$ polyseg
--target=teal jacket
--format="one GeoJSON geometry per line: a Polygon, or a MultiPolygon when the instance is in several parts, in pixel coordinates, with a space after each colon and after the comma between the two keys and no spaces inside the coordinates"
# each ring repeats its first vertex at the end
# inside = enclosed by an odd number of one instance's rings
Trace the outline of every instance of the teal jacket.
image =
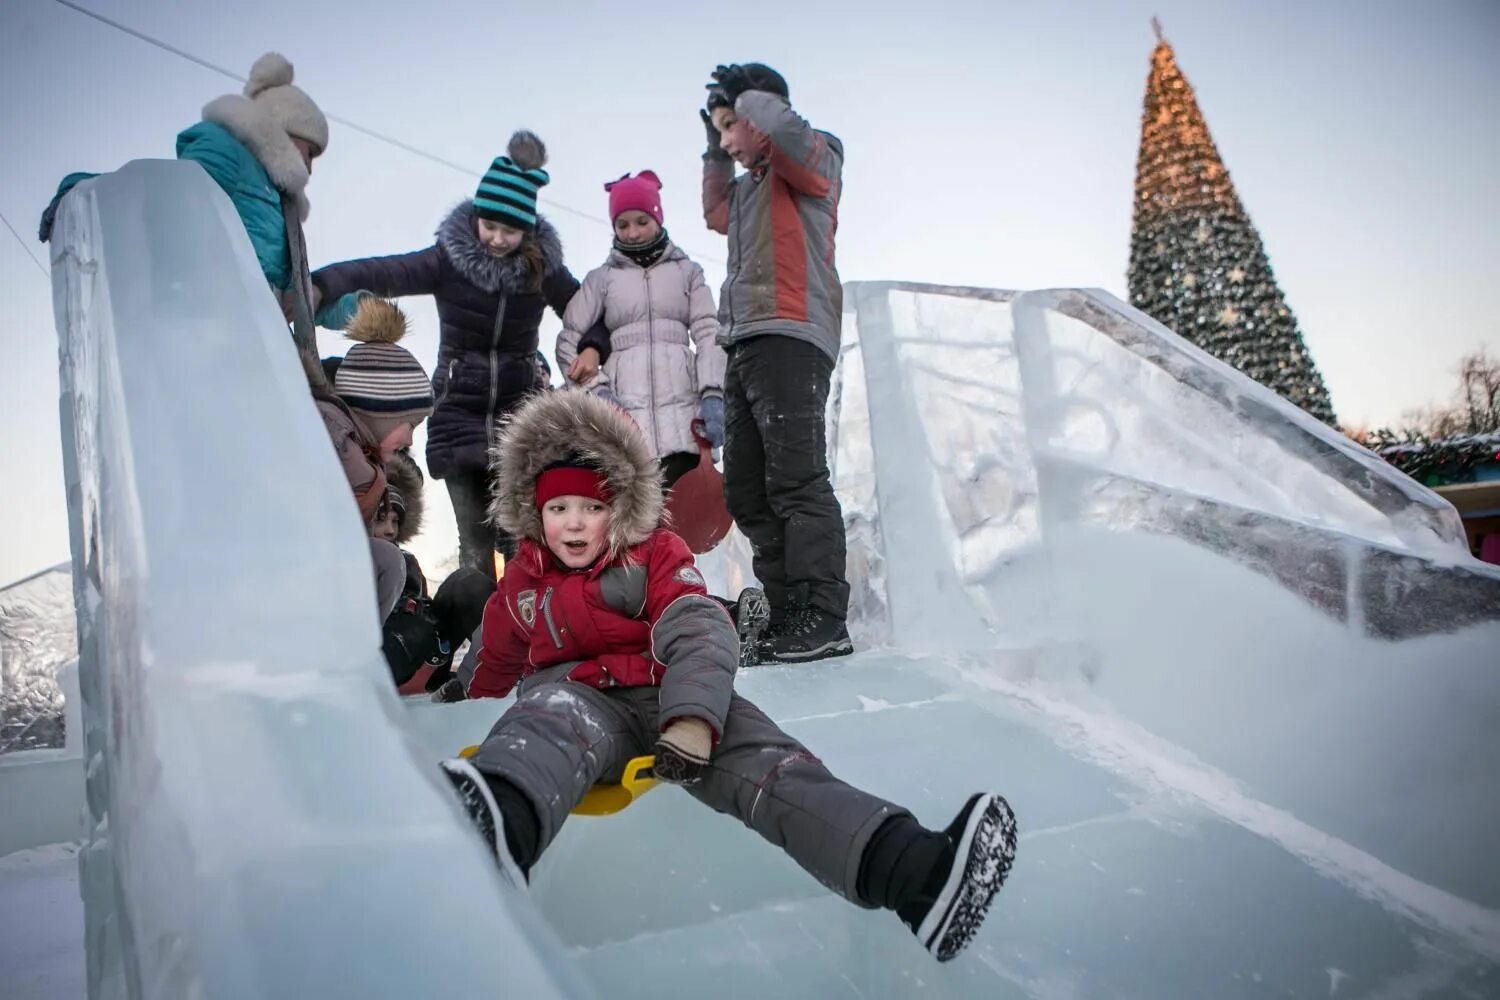
{"type": "Polygon", "coordinates": [[[284,290],[291,285],[291,268],[281,196],[266,169],[249,149],[223,126],[212,122],[201,121],[178,134],[176,141],[177,158],[198,162],[231,199],[242,221],[268,283],[277,290],[284,290]]]}
{"type": "MultiPolygon", "coordinates": [[[[246,143],[217,121],[202,120],[178,134],[176,141],[177,158],[197,162],[230,198],[255,251],[261,270],[271,288],[280,294],[292,284],[291,265],[281,194],[269,170],[246,143]]],[[[319,325],[340,330],[356,309],[360,295],[354,292],[324,306],[315,318],[319,325]]],[[[42,217],[38,238],[49,242],[58,202],[79,182],[99,175],[81,172],[67,175],[42,217]]],[[[205,108],[239,121],[248,135],[254,135],[255,120],[246,118],[250,102],[231,96],[205,108]],[[227,101],[228,106],[216,108],[227,101]]]]}

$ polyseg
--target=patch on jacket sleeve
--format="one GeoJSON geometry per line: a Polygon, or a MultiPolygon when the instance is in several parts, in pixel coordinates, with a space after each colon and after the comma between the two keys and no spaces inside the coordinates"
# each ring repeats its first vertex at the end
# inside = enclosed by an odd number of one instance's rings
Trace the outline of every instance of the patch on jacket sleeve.
{"type": "Polygon", "coordinates": [[[536,618],[536,592],[534,588],[521,591],[517,596],[516,601],[518,613],[525,626],[529,628],[533,626],[536,618]]]}
{"type": "Polygon", "coordinates": [[[674,574],[675,579],[682,583],[707,589],[705,580],[696,568],[690,565],[679,567],[674,574]]]}

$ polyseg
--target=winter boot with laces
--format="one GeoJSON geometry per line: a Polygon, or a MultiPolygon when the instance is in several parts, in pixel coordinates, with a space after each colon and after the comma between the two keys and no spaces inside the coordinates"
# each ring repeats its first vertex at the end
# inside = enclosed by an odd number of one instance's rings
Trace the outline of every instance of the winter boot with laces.
{"type": "Polygon", "coordinates": [[[853,653],[852,643],[844,621],[813,605],[808,598],[807,584],[799,584],[791,591],[786,612],[779,628],[773,628],[772,634],[762,641],[761,662],[804,662],[853,653]]]}

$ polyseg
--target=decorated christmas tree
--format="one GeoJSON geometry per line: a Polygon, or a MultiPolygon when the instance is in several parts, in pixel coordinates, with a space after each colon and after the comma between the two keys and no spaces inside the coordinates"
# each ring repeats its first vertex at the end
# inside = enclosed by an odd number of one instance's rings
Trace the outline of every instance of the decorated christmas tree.
{"type": "Polygon", "coordinates": [[[1237,196],[1190,86],[1175,62],[1174,53],[1153,18],[1157,39],[1145,94],[1135,190],[1132,241],[1128,278],[1131,303],[1184,337],[1268,387],[1321,420],[1335,423],[1328,391],[1307,350],[1296,321],[1274,277],[1262,241],[1237,196]]]}

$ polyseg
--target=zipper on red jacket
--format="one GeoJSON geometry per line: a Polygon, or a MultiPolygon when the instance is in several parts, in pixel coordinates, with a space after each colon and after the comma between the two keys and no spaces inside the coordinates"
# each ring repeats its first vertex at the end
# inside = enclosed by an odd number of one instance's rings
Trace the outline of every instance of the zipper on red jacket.
{"type": "Polygon", "coordinates": [[[551,604],[555,589],[549,586],[545,591],[539,603],[540,609],[549,634],[555,646],[559,651],[564,648],[558,629],[552,616],[551,604]]]}

